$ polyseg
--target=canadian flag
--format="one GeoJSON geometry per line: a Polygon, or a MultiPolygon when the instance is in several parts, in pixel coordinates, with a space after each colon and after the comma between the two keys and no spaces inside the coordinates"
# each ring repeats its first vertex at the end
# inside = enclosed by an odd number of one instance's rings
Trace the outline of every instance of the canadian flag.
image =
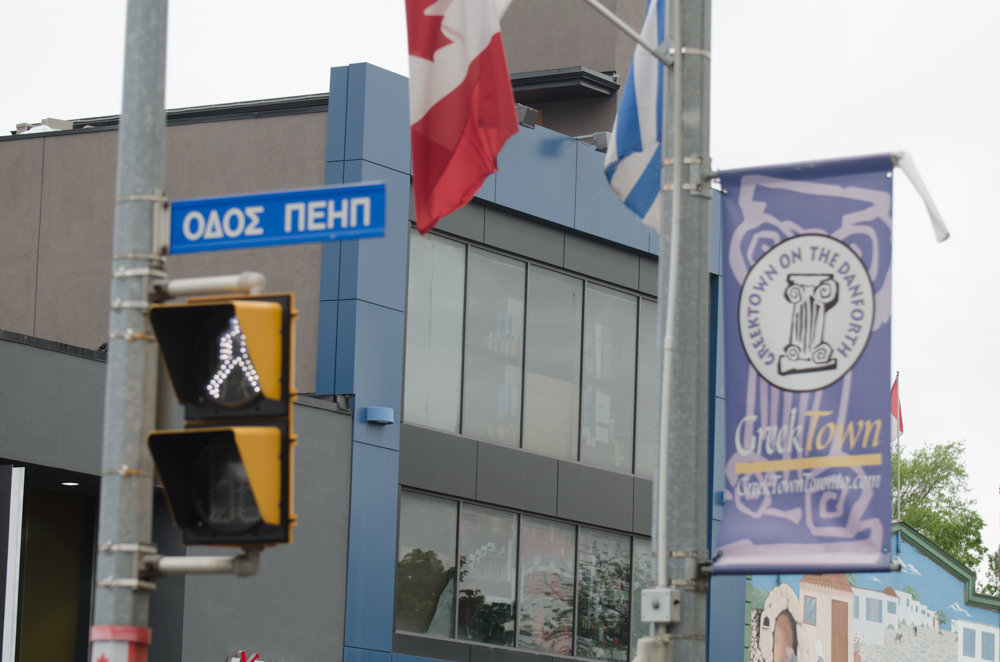
{"type": "Polygon", "coordinates": [[[903,422],[901,408],[901,403],[899,397],[899,378],[898,374],[893,384],[891,390],[891,419],[892,427],[890,440],[894,440],[903,434],[903,422]]]}
{"type": "Polygon", "coordinates": [[[507,139],[518,131],[514,101],[500,33],[500,19],[512,0],[406,0],[409,46],[410,79],[409,83],[413,180],[417,225],[421,233],[429,231],[440,218],[465,205],[475,194],[489,175],[497,170],[496,158],[507,139]]]}

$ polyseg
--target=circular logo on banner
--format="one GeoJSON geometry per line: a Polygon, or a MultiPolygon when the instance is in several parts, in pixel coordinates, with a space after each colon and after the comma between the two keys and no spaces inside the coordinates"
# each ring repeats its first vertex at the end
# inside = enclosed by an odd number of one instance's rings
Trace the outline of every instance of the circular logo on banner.
{"type": "Polygon", "coordinates": [[[824,235],[798,235],[775,245],[753,265],[742,286],[739,303],[738,322],[743,347],[752,365],[765,380],[783,390],[801,392],[821,389],[839,380],[857,361],[869,340],[874,316],[873,287],[865,265],[850,247],[838,240],[824,235]]]}

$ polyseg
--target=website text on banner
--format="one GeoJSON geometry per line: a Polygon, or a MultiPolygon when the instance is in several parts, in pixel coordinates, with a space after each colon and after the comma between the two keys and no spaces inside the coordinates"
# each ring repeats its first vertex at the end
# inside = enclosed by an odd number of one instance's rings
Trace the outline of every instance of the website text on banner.
{"type": "Polygon", "coordinates": [[[891,156],[869,157],[722,172],[726,417],[725,501],[714,567],[719,573],[886,571],[890,565],[891,495],[890,361],[892,197],[891,156]]]}

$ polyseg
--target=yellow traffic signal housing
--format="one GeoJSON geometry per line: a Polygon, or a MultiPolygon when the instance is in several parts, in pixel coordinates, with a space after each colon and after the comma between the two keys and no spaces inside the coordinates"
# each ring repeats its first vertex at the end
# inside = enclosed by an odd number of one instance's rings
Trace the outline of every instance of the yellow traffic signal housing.
{"type": "Polygon", "coordinates": [[[179,401],[185,406],[185,430],[152,432],[148,441],[174,521],[184,532],[184,544],[231,545],[268,545],[291,541],[293,484],[292,373],[294,307],[292,294],[190,300],[187,304],[153,305],[149,316],[160,345],[162,357],[179,401]]]}

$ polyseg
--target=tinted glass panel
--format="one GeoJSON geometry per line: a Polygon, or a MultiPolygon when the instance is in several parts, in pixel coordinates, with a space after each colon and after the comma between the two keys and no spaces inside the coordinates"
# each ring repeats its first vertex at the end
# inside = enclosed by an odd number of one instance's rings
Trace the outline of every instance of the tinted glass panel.
{"type": "Polygon", "coordinates": [[[660,356],[657,350],[656,332],[657,320],[657,306],[655,302],[643,299],[639,303],[639,330],[636,409],[635,475],[649,479],[653,479],[654,455],[658,410],[658,376],[660,356]]]}
{"type": "Polygon", "coordinates": [[[520,445],[521,372],[523,343],[525,264],[496,254],[470,247],[468,285],[463,434],[511,446],[520,445]]]}
{"type": "Polygon", "coordinates": [[[396,601],[396,630],[446,637],[454,636],[454,586],[457,521],[457,502],[423,495],[404,492],[401,496],[396,601]]]}
{"type": "Polygon", "coordinates": [[[575,526],[524,516],[522,516],[520,558],[520,591],[518,647],[566,655],[572,655],[575,557],[575,526]]]}
{"type": "Polygon", "coordinates": [[[459,595],[458,638],[495,645],[513,646],[514,641],[514,621],[516,574],[516,514],[478,506],[465,504],[462,509],[459,549],[459,595]]]}
{"type": "Polygon", "coordinates": [[[634,659],[637,652],[637,643],[640,638],[649,635],[650,631],[649,624],[641,622],[641,590],[652,587],[651,570],[651,540],[635,538],[633,542],[633,569],[631,645],[630,659],[634,659]]]}
{"type": "Polygon", "coordinates": [[[532,266],[529,274],[526,331],[524,422],[523,447],[560,458],[576,459],[579,417],[580,351],[583,308],[583,281],[545,269],[532,266]]]}
{"type": "Polygon", "coordinates": [[[631,570],[631,554],[629,537],[587,529],[581,527],[578,578],[577,656],[605,660],[626,660],[629,649],[629,626],[631,570]]]}
{"type": "Polygon", "coordinates": [[[584,330],[584,383],[581,431],[581,461],[594,466],[626,472],[632,471],[632,457],[637,327],[637,298],[605,287],[588,283],[584,330]]]}
{"type": "Polygon", "coordinates": [[[462,342],[464,315],[465,245],[430,234],[421,238],[416,230],[411,230],[407,303],[404,420],[451,432],[458,433],[461,400],[462,342]]]}

